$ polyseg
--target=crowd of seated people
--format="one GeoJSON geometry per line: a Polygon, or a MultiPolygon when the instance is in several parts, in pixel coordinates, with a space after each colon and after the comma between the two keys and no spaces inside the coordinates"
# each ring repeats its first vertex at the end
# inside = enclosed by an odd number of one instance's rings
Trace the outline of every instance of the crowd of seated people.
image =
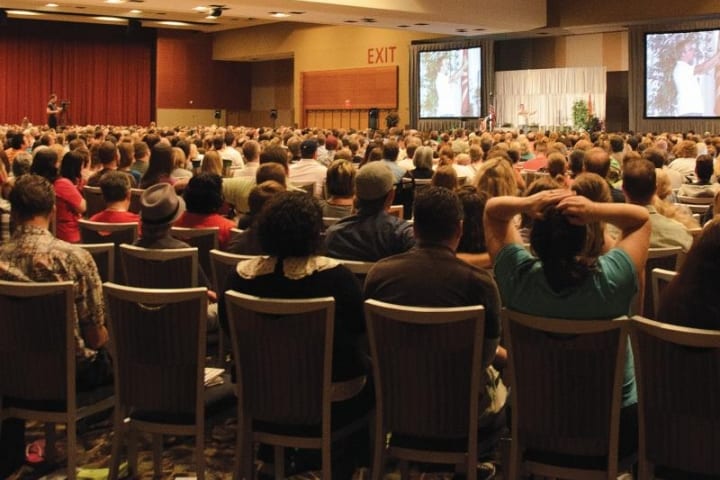
{"type": "MultiPolygon", "coordinates": [[[[61,279],[32,269],[16,249],[33,235],[89,270],[88,257],[66,244],[80,243],[78,222],[88,207],[81,188],[88,184],[100,186],[106,207],[90,219],[105,222],[137,222],[142,225],[137,245],[149,248],[179,248],[188,245],[170,236],[170,226],[197,227],[217,226],[220,250],[267,257],[245,264],[234,273],[232,286],[246,292],[271,296],[354,295],[348,302],[360,302],[362,288],[335,262],[346,259],[380,263],[367,278],[377,282],[418,259],[440,262],[448,253],[491,289],[477,301],[491,306],[498,291],[501,305],[530,313],[569,318],[606,318],[631,313],[632,297],[647,284],[643,267],[649,248],[679,245],[688,256],[676,279],[664,290],[657,316],[660,321],[712,329],[720,328],[720,312],[713,301],[710,278],[720,270],[716,260],[719,212],[720,136],[671,133],[624,134],[496,131],[492,132],[391,130],[376,133],[343,129],[216,127],[177,128],[77,126],[58,132],[41,127],[0,126],[0,174],[1,210],[12,213],[15,233],[0,243],[0,278],[27,281],[61,279]],[[457,216],[450,224],[436,224],[448,235],[435,238],[424,222],[440,211],[457,216]],[[406,219],[388,212],[408,183],[418,192],[404,205],[406,219]],[[706,212],[697,216],[676,197],[708,197],[706,212]],[[438,212],[423,202],[416,180],[430,180],[429,195],[437,200],[438,212]],[[144,189],[140,212],[130,212],[131,188],[144,189]],[[22,203],[36,190],[53,197],[41,205],[22,203]],[[302,240],[286,233],[307,216],[302,240]],[[353,283],[353,292],[335,291],[345,281],[353,283]],[[298,269],[297,279],[283,274],[285,268],[298,269]],[[288,256],[304,259],[301,265],[289,264],[288,256]],[[494,279],[479,274],[494,267],[494,279]],[[331,217],[333,225],[323,225],[323,217],[331,217]],[[244,231],[231,238],[233,227],[244,231]],[[55,238],[48,231],[54,223],[55,238]]],[[[623,399],[624,447],[632,449],[635,396],[631,358],[627,366],[623,399]]],[[[366,284],[365,297],[421,304],[432,296],[382,290],[388,285],[366,284]]],[[[222,293],[209,290],[211,319],[217,319],[218,295],[222,321],[222,293]]],[[[102,314],[88,319],[78,318],[79,325],[102,325],[102,314]]],[[[444,306],[467,305],[468,300],[437,299],[444,306]]],[[[106,339],[92,337],[83,342],[98,349],[106,339]]],[[[352,336],[360,331],[356,318],[348,320],[352,336]]],[[[3,439],[21,429],[12,425],[3,429],[3,439]]],[[[409,277],[397,284],[416,288],[409,277]]],[[[211,286],[203,271],[199,284],[211,286]]]]}

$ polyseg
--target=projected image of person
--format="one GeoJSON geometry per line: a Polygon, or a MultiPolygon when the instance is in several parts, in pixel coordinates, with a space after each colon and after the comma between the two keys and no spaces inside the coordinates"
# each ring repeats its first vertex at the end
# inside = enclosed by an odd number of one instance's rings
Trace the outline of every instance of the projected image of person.
{"type": "Polygon", "coordinates": [[[461,112],[461,93],[460,78],[462,66],[454,69],[452,60],[449,56],[445,56],[442,60],[435,81],[435,85],[438,101],[438,116],[459,116],[461,112]]]}
{"type": "Polygon", "coordinates": [[[697,47],[693,39],[687,39],[679,44],[679,57],[673,70],[673,80],[677,91],[676,102],[677,115],[682,116],[701,116],[709,114],[714,116],[714,97],[710,99],[712,107],[706,109],[706,102],[704,98],[699,76],[706,73],[720,64],[720,50],[708,59],[700,63],[696,64],[697,47]]]}

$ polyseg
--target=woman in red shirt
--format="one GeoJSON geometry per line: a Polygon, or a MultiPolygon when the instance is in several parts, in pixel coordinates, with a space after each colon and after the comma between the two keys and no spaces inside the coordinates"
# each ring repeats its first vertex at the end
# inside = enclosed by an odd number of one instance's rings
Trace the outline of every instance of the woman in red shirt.
{"type": "Polygon", "coordinates": [[[224,202],[222,194],[222,179],[219,175],[203,172],[191,178],[183,195],[186,205],[186,211],[175,224],[175,226],[191,228],[219,227],[218,238],[220,250],[226,250],[230,240],[231,230],[235,226],[235,222],[224,217],[218,213],[224,202]]]}

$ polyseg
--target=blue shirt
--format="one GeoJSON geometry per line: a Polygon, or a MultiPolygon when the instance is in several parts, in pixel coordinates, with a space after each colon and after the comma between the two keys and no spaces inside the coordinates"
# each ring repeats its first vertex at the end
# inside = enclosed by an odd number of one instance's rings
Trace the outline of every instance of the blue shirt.
{"type": "MultiPolygon", "coordinates": [[[[496,257],[494,269],[503,304],[507,308],[524,313],[555,318],[578,319],[593,319],[614,318],[629,314],[631,304],[638,290],[637,275],[634,265],[626,252],[621,249],[613,249],[598,258],[598,270],[587,277],[581,285],[558,292],[554,291],[549,285],[544,274],[541,261],[520,244],[510,244],[502,248],[496,257]]],[[[622,407],[637,403],[637,398],[634,376],[634,369],[632,352],[628,343],[622,398],[622,407]]]]}

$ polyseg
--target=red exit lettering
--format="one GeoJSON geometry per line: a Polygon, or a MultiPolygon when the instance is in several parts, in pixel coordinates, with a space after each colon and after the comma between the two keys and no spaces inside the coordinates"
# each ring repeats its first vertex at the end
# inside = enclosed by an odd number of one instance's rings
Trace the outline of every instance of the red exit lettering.
{"type": "Polygon", "coordinates": [[[367,54],[367,58],[368,64],[376,64],[395,63],[395,54],[396,46],[387,46],[389,47],[368,48],[367,54]]]}

